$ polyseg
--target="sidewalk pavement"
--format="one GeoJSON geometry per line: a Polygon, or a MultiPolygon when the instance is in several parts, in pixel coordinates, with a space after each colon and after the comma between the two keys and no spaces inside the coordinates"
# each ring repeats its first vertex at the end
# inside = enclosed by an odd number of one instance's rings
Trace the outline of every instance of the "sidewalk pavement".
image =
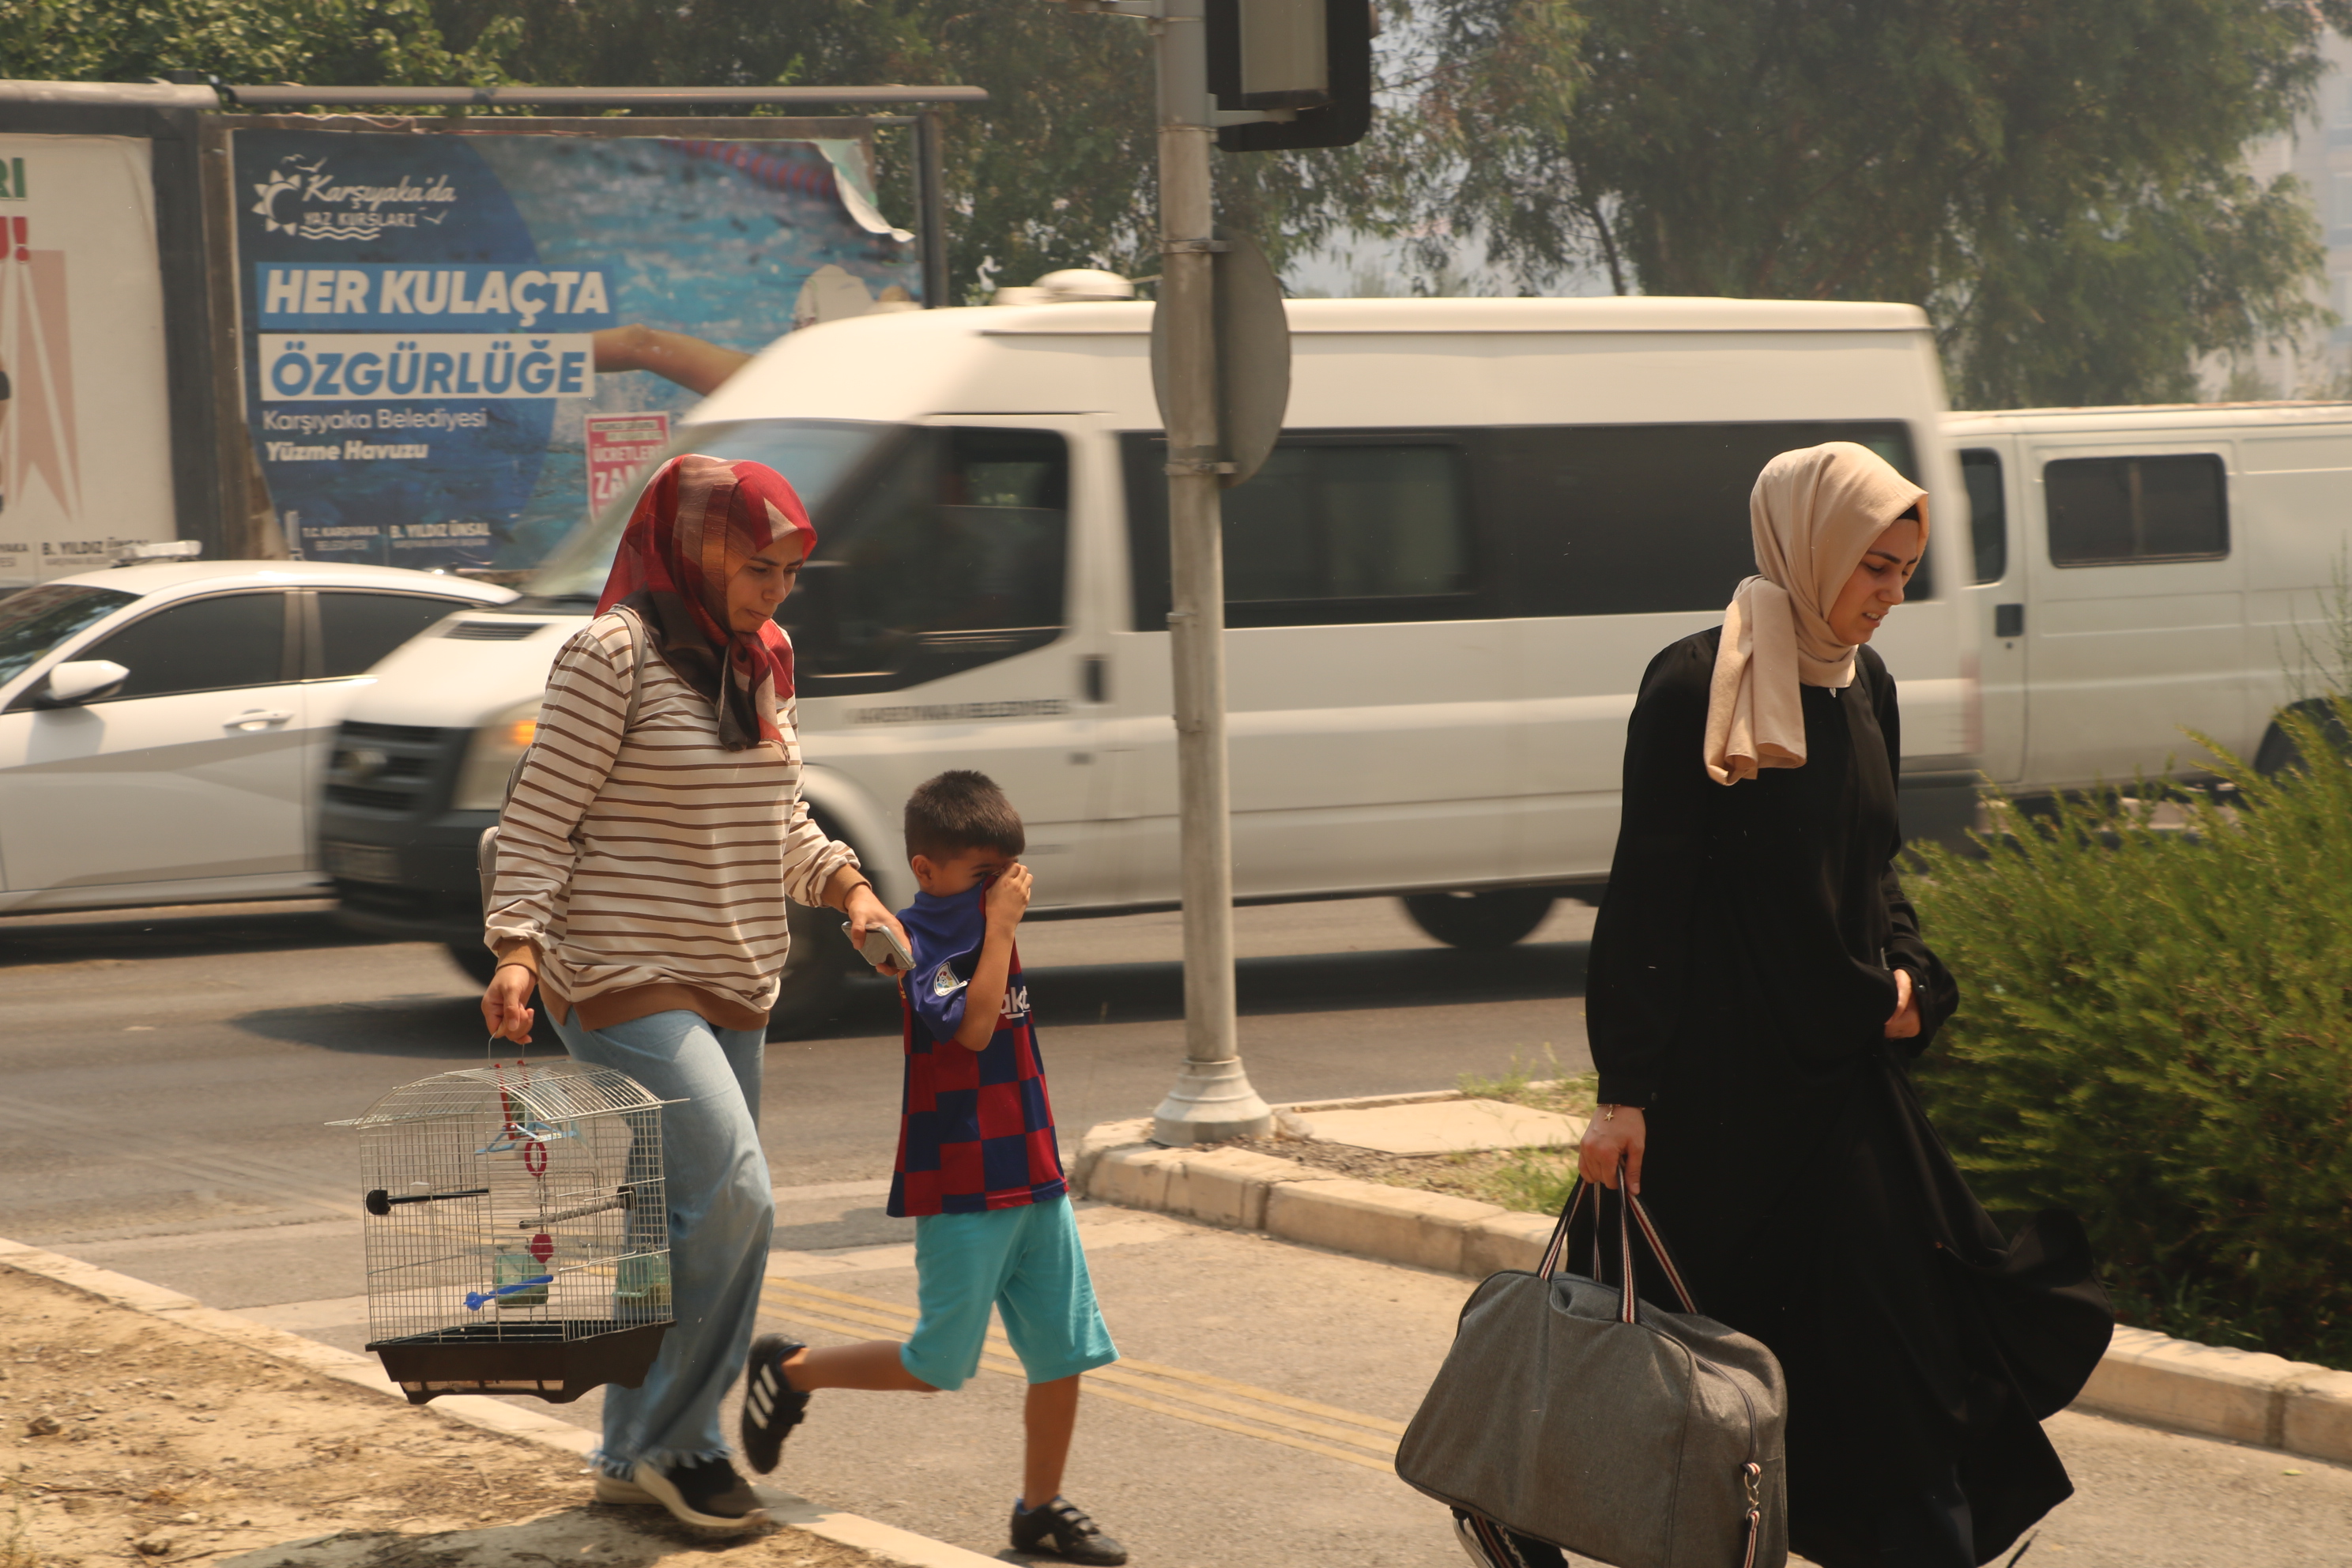
{"type": "MultiPolygon", "coordinates": [[[[1179,1215],[1385,1261],[1479,1278],[1499,1269],[1534,1269],[1554,1227],[1554,1215],[1519,1212],[1459,1196],[1350,1177],[1313,1164],[1248,1150],[1209,1146],[1170,1150],[1149,1142],[1150,1118],[1097,1124],[1085,1136],[1072,1167],[1073,1189],[1099,1201],[1179,1215]]],[[[2173,1339],[2144,1330],[2118,1327],[2109,1352],[2074,1407],[2152,1426],[2352,1465],[2352,1372],[2173,1339]]],[[[1582,1121],[1450,1091],[1276,1107],[1279,1132],[1304,1151],[1317,1142],[1402,1155],[1571,1144],[1583,1134],[1582,1121]]]]}
{"type": "MultiPolygon", "coordinates": [[[[583,1459],[594,1435],[548,1415],[490,1398],[460,1395],[411,1407],[372,1357],[322,1344],[68,1258],[0,1238],[0,1320],[10,1326],[0,1357],[0,1568],[81,1562],[215,1563],[229,1568],[377,1568],[394,1560],[435,1564],[580,1562],[604,1568],[684,1568],[713,1549],[654,1509],[590,1506],[583,1459]]],[[[779,1530],[724,1542],[774,1568],[1001,1568],[1000,1560],[811,1502],[764,1484],[759,1489],[779,1530]]]]}

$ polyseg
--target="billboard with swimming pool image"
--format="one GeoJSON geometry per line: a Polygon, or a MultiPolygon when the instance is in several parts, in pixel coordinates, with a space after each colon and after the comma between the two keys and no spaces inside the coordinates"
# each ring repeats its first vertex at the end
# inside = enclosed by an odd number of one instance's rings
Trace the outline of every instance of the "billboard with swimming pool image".
{"type": "Polygon", "coordinates": [[[642,135],[388,133],[255,128],[233,133],[247,422],[289,552],[301,558],[501,574],[531,568],[593,509],[630,488],[674,420],[779,334],[814,321],[918,304],[921,271],[916,241],[876,211],[863,140],[701,141],[642,135]]]}

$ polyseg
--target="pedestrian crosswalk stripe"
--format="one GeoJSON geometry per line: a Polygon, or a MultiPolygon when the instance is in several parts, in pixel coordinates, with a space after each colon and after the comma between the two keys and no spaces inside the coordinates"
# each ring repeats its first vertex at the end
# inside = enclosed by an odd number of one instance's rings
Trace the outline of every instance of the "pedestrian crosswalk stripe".
{"type": "MultiPolygon", "coordinates": [[[[1146,1362],[1125,1360],[1087,1374],[1089,1393],[1106,1400],[1384,1471],[1392,1468],[1395,1436],[1403,1431],[1402,1424],[1261,1389],[1239,1382],[1146,1362]]],[[[791,1321],[853,1336],[876,1328],[898,1336],[910,1331],[919,1314],[898,1304],[782,1279],[770,1279],[762,1293],[770,1310],[791,1321]]],[[[991,1329],[982,1360],[982,1369],[1018,1379],[1026,1376],[1001,1330],[991,1329]]]]}

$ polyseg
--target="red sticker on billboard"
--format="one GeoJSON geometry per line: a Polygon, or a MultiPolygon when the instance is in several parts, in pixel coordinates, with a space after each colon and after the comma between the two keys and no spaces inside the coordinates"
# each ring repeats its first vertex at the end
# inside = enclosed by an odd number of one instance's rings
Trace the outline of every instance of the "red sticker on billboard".
{"type": "Polygon", "coordinates": [[[669,444],[669,415],[664,411],[635,414],[592,414],[585,416],[585,443],[591,513],[601,513],[615,498],[633,497],[652,463],[669,444]]]}

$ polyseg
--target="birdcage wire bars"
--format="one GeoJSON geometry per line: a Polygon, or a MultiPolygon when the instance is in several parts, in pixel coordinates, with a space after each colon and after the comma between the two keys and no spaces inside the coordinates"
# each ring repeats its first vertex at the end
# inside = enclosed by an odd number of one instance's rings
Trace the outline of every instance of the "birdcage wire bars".
{"type": "Polygon", "coordinates": [[[562,1404],[603,1383],[640,1384],[673,1317],[658,1099],[616,1069],[562,1061],[497,1064],[440,1074],[392,1090],[361,1117],[337,1123],[361,1131],[371,1349],[417,1405],[446,1393],[528,1394],[562,1404]]]}

